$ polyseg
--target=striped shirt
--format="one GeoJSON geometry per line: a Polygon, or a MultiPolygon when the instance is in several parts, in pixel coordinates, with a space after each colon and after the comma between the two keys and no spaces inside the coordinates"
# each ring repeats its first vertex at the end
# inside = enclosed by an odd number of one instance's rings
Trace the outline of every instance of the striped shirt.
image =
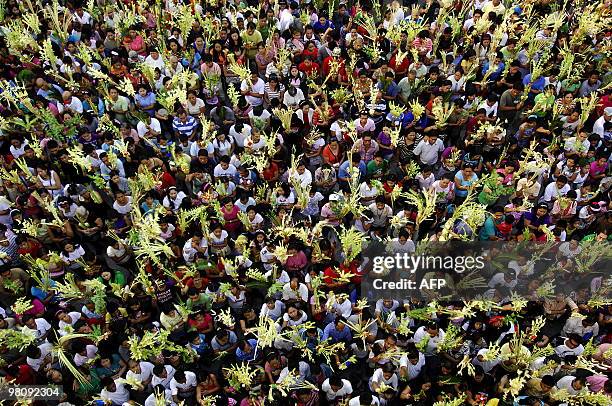
{"type": "Polygon", "coordinates": [[[196,120],[192,116],[188,115],[186,121],[187,122],[182,122],[179,117],[174,117],[172,125],[173,129],[182,135],[191,136],[195,130],[198,124],[196,120]]]}

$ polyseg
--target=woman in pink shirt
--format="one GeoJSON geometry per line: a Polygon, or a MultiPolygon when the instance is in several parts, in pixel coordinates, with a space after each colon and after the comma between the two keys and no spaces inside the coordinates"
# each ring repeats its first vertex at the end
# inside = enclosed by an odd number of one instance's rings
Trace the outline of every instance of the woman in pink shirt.
{"type": "Polygon", "coordinates": [[[590,165],[589,175],[593,180],[598,180],[604,177],[608,166],[607,160],[605,156],[598,156],[597,160],[593,161],[590,165]]]}
{"type": "Polygon", "coordinates": [[[124,41],[129,52],[131,50],[138,52],[137,53],[142,56],[146,56],[146,48],[145,43],[143,39],[136,30],[130,28],[128,36],[124,41]]]}
{"type": "Polygon", "coordinates": [[[303,251],[299,250],[295,245],[290,245],[287,251],[288,257],[285,264],[285,267],[288,272],[293,272],[301,270],[306,267],[307,263],[308,263],[307,258],[303,251]]]}

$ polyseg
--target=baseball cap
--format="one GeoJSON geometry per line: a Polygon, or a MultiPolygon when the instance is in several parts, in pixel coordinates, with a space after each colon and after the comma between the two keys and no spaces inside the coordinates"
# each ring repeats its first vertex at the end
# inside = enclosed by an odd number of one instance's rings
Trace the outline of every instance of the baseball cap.
{"type": "Polygon", "coordinates": [[[336,57],[340,56],[341,54],[341,49],[339,47],[335,47],[332,52],[332,55],[336,57]]]}
{"type": "Polygon", "coordinates": [[[607,107],[604,109],[604,113],[609,116],[611,116],[612,114],[612,107],[607,107]]]}
{"type": "Polygon", "coordinates": [[[332,193],[329,197],[329,201],[338,201],[340,200],[340,196],[338,194],[334,193],[332,193]]]}

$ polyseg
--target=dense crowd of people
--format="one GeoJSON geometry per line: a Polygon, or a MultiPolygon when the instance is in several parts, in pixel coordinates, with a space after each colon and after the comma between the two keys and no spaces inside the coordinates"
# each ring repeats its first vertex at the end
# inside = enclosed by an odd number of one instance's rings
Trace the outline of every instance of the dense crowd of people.
{"type": "Polygon", "coordinates": [[[309,1],[262,0],[154,1],[3,0],[0,7],[0,373],[7,384],[58,386],[62,393],[39,404],[84,405],[418,405],[610,405],[612,392],[612,349],[610,279],[612,109],[610,64],[612,15],[610,1],[495,0],[309,1]],[[444,300],[434,292],[418,299],[409,295],[372,300],[360,283],[370,273],[371,255],[426,253],[426,245],[487,242],[486,257],[496,270],[480,275],[487,294],[474,300],[444,300]]]}

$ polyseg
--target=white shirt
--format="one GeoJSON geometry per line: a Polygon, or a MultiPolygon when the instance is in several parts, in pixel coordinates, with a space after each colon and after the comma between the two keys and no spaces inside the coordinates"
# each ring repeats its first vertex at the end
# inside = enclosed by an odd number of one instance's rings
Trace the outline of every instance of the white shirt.
{"type": "Polygon", "coordinates": [[[173,367],[169,365],[165,365],[164,367],[165,367],[167,374],[166,378],[161,378],[155,375],[154,374],[151,381],[151,385],[154,387],[160,384],[161,384],[167,389],[168,389],[171,381],[176,371],[173,367]]]}
{"type": "MultiPolygon", "coordinates": [[[[173,401],[172,394],[172,393],[170,389],[166,389],[164,393],[165,403],[165,405],[171,406],[175,406],[177,404],[173,401]]],[[[154,393],[151,393],[147,398],[144,403],[144,406],[158,406],[158,402],[157,401],[154,393]]]]}
{"type": "Polygon", "coordinates": [[[242,148],[244,145],[246,138],[250,136],[251,132],[252,129],[250,125],[244,124],[243,123],[243,128],[241,132],[237,132],[234,125],[230,127],[229,134],[229,136],[233,138],[234,139],[237,146],[242,148]]]}
{"type": "Polygon", "coordinates": [[[288,92],[290,91],[285,92],[283,98],[283,104],[289,108],[293,109],[294,110],[298,107],[301,102],[305,100],[304,94],[303,93],[301,89],[297,89],[297,93],[293,96],[288,92]]]}
{"type": "Polygon", "coordinates": [[[283,287],[282,291],[283,299],[284,300],[296,299],[300,299],[306,303],[308,299],[308,289],[305,284],[299,283],[298,287],[297,292],[293,291],[290,286],[290,283],[286,283],[283,287]]]}
{"type": "MultiPolygon", "coordinates": [[[[356,397],[349,400],[348,406],[361,406],[362,404],[359,396],[356,397]]],[[[371,406],[378,406],[380,405],[380,401],[379,400],[376,396],[372,396],[371,406]]]]}
{"type": "Polygon", "coordinates": [[[575,395],[584,390],[584,388],[580,391],[577,390],[572,387],[572,382],[577,378],[574,376],[569,375],[561,378],[557,381],[556,386],[559,390],[564,389],[571,395],[575,395]]]}
{"type": "Polygon", "coordinates": [[[305,169],[303,173],[299,175],[298,171],[294,172],[290,169],[289,180],[298,181],[300,182],[301,186],[305,188],[306,187],[312,183],[312,173],[307,169],[305,169]]]}
{"type": "Polygon", "coordinates": [[[213,173],[215,178],[223,177],[224,176],[228,177],[232,177],[236,174],[237,170],[235,166],[231,164],[229,164],[227,168],[223,169],[220,164],[219,164],[215,166],[214,171],[213,173]]]}
{"type": "Polygon", "coordinates": [[[86,348],[86,355],[75,354],[74,357],[74,361],[76,366],[81,366],[87,363],[87,362],[95,357],[98,351],[98,348],[94,345],[87,345],[86,348]]]}
{"type": "Polygon", "coordinates": [[[141,371],[140,373],[136,373],[131,370],[127,370],[126,379],[132,378],[142,383],[148,380],[152,377],[154,365],[151,362],[141,361],[139,364],[141,371]]]}
{"type": "Polygon", "coordinates": [[[578,356],[584,352],[584,348],[582,344],[579,345],[575,348],[570,348],[564,343],[554,348],[555,352],[558,356],[562,358],[566,356],[571,355],[578,356]]]}
{"type": "Polygon", "coordinates": [[[269,308],[266,303],[263,304],[260,313],[260,317],[267,317],[275,321],[282,317],[285,310],[285,304],[279,300],[276,300],[273,309],[269,308]]]}
{"type": "MultiPolygon", "coordinates": [[[[264,81],[260,78],[258,78],[257,82],[253,83],[251,87],[251,92],[263,95],[265,90],[265,85],[264,81]]],[[[263,104],[263,97],[254,97],[250,95],[246,95],[245,97],[249,104],[254,107],[258,106],[263,104]]],[[[242,80],[240,91],[246,91],[249,87],[246,81],[242,80]]]]}
{"type": "Polygon", "coordinates": [[[66,329],[69,326],[73,326],[81,317],[81,313],[79,312],[69,312],[68,315],[70,317],[71,321],[70,323],[67,323],[62,320],[58,322],[59,331],[59,335],[63,336],[69,333],[66,329]]]}
{"type": "Polygon", "coordinates": [[[285,8],[280,14],[279,16],[279,20],[277,26],[279,30],[281,33],[285,31],[290,27],[294,20],[294,18],[289,8],[285,8]]]}
{"type": "Polygon", "coordinates": [[[395,389],[397,389],[398,385],[398,376],[394,373],[389,380],[385,379],[382,368],[377,368],[374,372],[370,380],[370,389],[373,390],[372,383],[376,383],[379,385],[382,383],[395,389]]]}
{"type": "Polygon", "coordinates": [[[415,155],[419,156],[421,162],[426,165],[433,165],[437,163],[439,158],[439,154],[444,150],[444,145],[441,139],[437,138],[435,143],[432,146],[428,141],[422,140],[418,143],[414,151],[415,155]]]}
{"type": "MultiPolygon", "coordinates": [[[[138,136],[143,139],[145,135],[149,130],[146,123],[139,121],[137,125],[137,130],[138,136]]],[[[155,132],[159,134],[161,133],[161,126],[159,121],[155,118],[151,118],[150,122],[151,123],[147,125],[155,132]]]]}
{"type": "Polygon", "coordinates": [[[129,400],[129,392],[124,385],[120,381],[119,379],[114,380],[116,388],[115,392],[109,392],[107,389],[103,388],[99,396],[103,399],[117,405],[121,405],[129,400]]]}
{"type": "Polygon", "coordinates": [[[179,395],[179,392],[185,391],[194,390],[197,385],[197,379],[195,373],[189,371],[185,371],[185,383],[178,383],[174,377],[170,382],[170,389],[173,396],[179,395]]]}
{"type": "Polygon", "coordinates": [[[343,397],[349,395],[354,391],[351,384],[348,380],[344,379],[341,380],[343,385],[338,391],[334,391],[331,387],[329,383],[329,377],[323,383],[321,388],[326,394],[328,400],[331,401],[338,397],[343,397]]]}
{"type": "Polygon", "coordinates": [[[157,59],[153,59],[152,55],[148,55],[145,59],[144,63],[152,67],[153,69],[158,68],[162,71],[164,70],[165,66],[165,64],[160,54],[157,59]]]}
{"type": "Polygon", "coordinates": [[[426,349],[426,354],[431,354],[437,348],[437,344],[443,340],[445,336],[445,332],[441,329],[438,329],[438,335],[432,338],[427,331],[425,325],[416,330],[412,341],[416,344],[420,343],[425,337],[429,338],[428,343],[426,349]]]}
{"type": "Polygon", "coordinates": [[[126,196],[128,202],[124,205],[120,205],[116,200],[113,204],[113,209],[114,209],[120,214],[125,214],[129,213],[132,209],[132,200],[131,196],[126,196]]]}
{"type": "Polygon", "coordinates": [[[27,357],[26,360],[27,364],[35,371],[38,371],[42,365],[45,358],[51,351],[53,347],[53,345],[47,342],[45,342],[38,346],[41,352],[40,358],[33,358],[27,357]]]}
{"type": "Polygon", "coordinates": [[[552,182],[545,188],[544,195],[542,199],[546,202],[550,202],[555,199],[559,196],[565,196],[569,190],[571,190],[569,184],[565,184],[561,189],[558,189],[556,182],[552,182]]]}
{"type": "Polygon", "coordinates": [[[409,361],[407,353],[401,356],[400,361],[400,368],[406,368],[408,380],[415,379],[420,373],[422,369],[425,364],[425,356],[420,351],[418,354],[418,359],[417,364],[413,364],[409,361]]]}
{"type": "Polygon", "coordinates": [[[293,320],[293,319],[289,317],[288,313],[283,314],[283,321],[287,321],[287,326],[291,327],[300,325],[305,322],[308,318],[308,317],[306,313],[307,312],[301,311],[301,315],[299,319],[297,320],[293,320]]]}
{"type": "Polygon", "coordinates": [[[491,106],[485,101],[479,106],[477,107],[480,109],[484,109],[486,112],[486,116],[489,117],[496,117],[497,115],[498,104],[497,102],[492,106],[491,106]]]}
{"type": "MultiPolygon", "coordinates": [[[[192,239],[188,239],[185,243],[183,247],[183,257],[187,263],[192,263],[195,259],[195,257],[198,252],[195,248],[192,247],[192,239]]],[[[206,239],[202,237],[199,246],[200,248],[204,248],[208,247],[208,244],[206,239]]]]}

